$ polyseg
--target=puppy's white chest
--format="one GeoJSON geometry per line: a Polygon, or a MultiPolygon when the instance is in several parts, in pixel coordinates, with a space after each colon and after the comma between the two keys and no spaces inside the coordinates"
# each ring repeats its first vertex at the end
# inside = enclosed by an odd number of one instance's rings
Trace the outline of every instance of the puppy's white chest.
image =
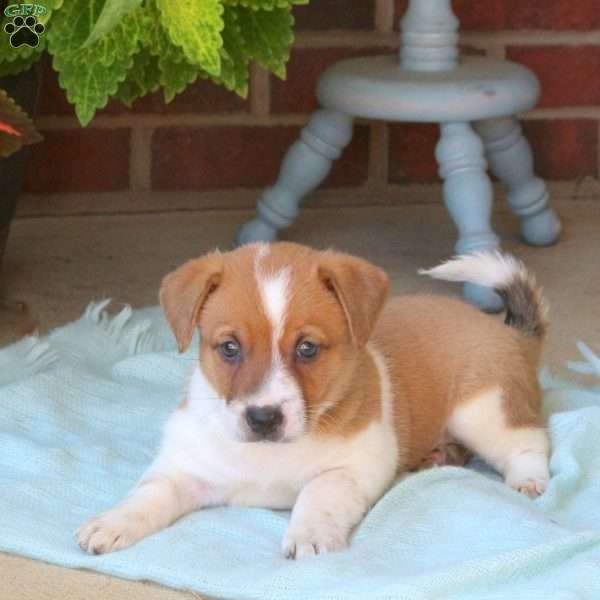
{"type": "Polygon", "coordinates": [[[166,425],[162,450],[153,468],[169,472],[176,468],[194,476],[211,490],[210,496],[215,504],[231,504],[283,509],[292,507],[300,491],[311,479],[330,469],[347,468],[377,472],[385,465],[385,469],[392,468],[395,457],[387,437],[379,424],[374,424],[362,433],[350,439],[340,438],[315,439],[307,435],[296,442],[286,443],[259,442],[255,443],[236,442],[224,437],[211,423],[199,423],[186,411],[177,411],[166,425]]]}
{"type": "Polygon", "coordinates": [[[275,479],[268,481],[263,481],[259,479],[254,479],[227,486],[230,489],[226,491],[227,503],[231,505],[256,506],[267,508],[280,509],[287,509],[292,507],[299,492],[298,486],[291,481],[283,479],[275,479]]]}
{"type": "Polygon", "coordinates": [[[331,465],[336,463],[338,450],[313,440],[306,439],[299,442],[286,444],[276,443],[236,443],[221,439],[213,440],[214,458],[220,462],[215,466],[206,465],[201,469],[206,473],[210,472],[211,483],[221,489],[227,504],[255,506],[284,509],[292,507],[302,487],[311,479],[331,465]]]}

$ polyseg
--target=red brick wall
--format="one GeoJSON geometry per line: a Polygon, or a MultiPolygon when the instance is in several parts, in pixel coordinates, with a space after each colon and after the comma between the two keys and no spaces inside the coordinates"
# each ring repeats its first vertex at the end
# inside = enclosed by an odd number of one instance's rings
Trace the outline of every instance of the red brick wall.
{"type": "MultiPolygon", "coordinates": [[[[297,36],[285,83],[256,68],[252,74],[250,96],[246,101],[207,82],[198,82],[167,106],[157,94],[136,103],[131,109],[111,102],[86,129],[80,129],[49,68],[45,82],[38,122],[47,140],[33,148],[25,186],[39,209],[49,194],[76,194],[80,209],[85,210],[86,192],[125,192],[120,204],[127,211],[127,191],[150,197],[148,192],[183,191],[194,192],[201,207],[202,197],[220,190],[252,190],[273,183],[283,152],[295,138],[308,113],[315,108],[314,87],[319,73],[333,61],[356,54],[393,51],[398,45],[398,20],[408,0],[313,0],[310,6],[296,8],[297,36]]],[[[524,116],[525,129],[533,145],[538,173],[552,181],[598,181],[598,135],[600,115],[600,0],[454,0],[454,8],[462,23],[464,45],[475,51],[508,58],[529,66],[538,76],[543,87],[539,107],[524,116]]],[[[326,181],[326,188],[344,188],[346,195],[357,191],[372,198],[392,189],[398,202],[403,200],[398,187],[438,181],[433,154],[438,128],[432,125],[360,123],[354,139],[326,181]]],[[[250,204],[256,195],[245,191],[243,203],[250,204]]]]}

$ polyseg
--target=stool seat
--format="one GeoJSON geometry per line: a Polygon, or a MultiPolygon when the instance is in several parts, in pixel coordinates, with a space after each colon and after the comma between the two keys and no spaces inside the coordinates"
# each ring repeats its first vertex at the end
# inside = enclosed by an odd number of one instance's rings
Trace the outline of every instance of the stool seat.
{"type": "Polygon", "coordinates": [[[405,70],[401,67],[397,53],[388,55],[354,58],[341,61],[328,68],[320,77],[317,89],[317,98],[322,106],[340,111],[358,117],[391,121],[428,122],[476,121],[485,119],[512,115],[533,108],[540,92],[538,81],[531,71],[513,62],[483,57],[463,57],[456,68],[437,72],[405,70]]]}
{"type": "MultiPolygon", "coordinates": [[[[237,243],[275,240],[279,230],[290,225],[298,215],[301,200],[327,177],[332,165],[352,139],[354,120],[358,118],[391,122],[423,122],[439,124],[439,138],[435,150],[446,207],[459,232],[454,251],[459,254],[499,250],[500,240],[491,227],[493,190],[487,169],[504,185],[509,208],[519,217],[522,237],[529,245],[544,246],[557,242],[562,225],[549,204],[549,196],[545,182],[534,174],[532,152],[517,119],[518,113],[533,108],[539,95],[539,85],[535,75],[523,66],[504,60],[478,56],[459,56],[458,21],[452,11],[451,0],[409,0],[407,11],[401,21],[402,37],[400,51],[390,55],[361,57],[338,62],[324,71],[318,81],[316,94],[322,108],[314,112],[285,156],[275,183],[264,191],[257,205],[256,216],[241,227],[237,235],[237,243]]],[[[467,282],[462,289],[466,298],[489,312],[503,309],[503,299],[493,290],[467,282]]],[[[386,176],[388,156],[377,155],[381,165],[377,175],[386,176]]],[[[385,140],[385,128],[380,128],[380,134],[385,140]]]]}

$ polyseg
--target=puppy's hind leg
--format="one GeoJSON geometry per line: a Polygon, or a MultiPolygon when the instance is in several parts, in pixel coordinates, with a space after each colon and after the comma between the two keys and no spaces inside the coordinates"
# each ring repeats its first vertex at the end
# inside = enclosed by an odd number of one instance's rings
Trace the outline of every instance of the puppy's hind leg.
{"type": "Polygon", "coordinates": [[[505,481],[509,486],[531,497],[536,497],[544,492],[550,477],[548,465],[550,449],[548,435],[544,428],[536,424],[515,427],[508,424],[503,404],[503,392],[499,387],[481,393],[476,397],[457,406],[450,418],[448,428],[451,434],[504,475],[505,481]]]}

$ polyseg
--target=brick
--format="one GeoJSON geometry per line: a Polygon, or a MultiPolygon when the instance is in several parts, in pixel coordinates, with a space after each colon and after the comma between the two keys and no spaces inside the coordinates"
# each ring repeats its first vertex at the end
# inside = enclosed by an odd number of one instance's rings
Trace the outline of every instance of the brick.
{"type": "MultiPolygon", "coordinates": [[[[525,134],[532,145],[536,171],[541,176],[550,180],[561,180],[576,179],[588,176],[596,177],[598,144],[597,123],[591,120],[575,119],[573,120],[532,120],[523,122],[525,134]]],[[[437,169],[434,153],[439,134],[438,126],[429,124],[398,124],[390,126],[389,169],[389,179],[391,183],[406,183],[411,182],[428,183],[438,180],[437,169]]]]}
{"type": "Polygon", "coordinates": [[[370,128],[367,126],[355,126],[352,141],[344,150],[341,157],[334,164],[331,172],[321,187],[327,188],[351,186],[359,186],[366,182],[368,172],[369,150],[369,140],[370,128]]]}
{"type": "MultiPolygon", "coordinates": [[[[452,3],[453,11],[460,21],[460,28],[464,30],[496,30],[505,28],[506,21],[507,3],[510,0],[485,0],[485,2],[469,0],[456,0],[452,3]]],[[[400,20],[407,10],[409,0],[396,0],[396,27],[400,30],[400,20]]]]}
{"type": "Polygon", "coordinates": [[[374,25],[374,8],[375,2],[366,0],[318,0],[307,5],[295,6],[293,12],[295,19],[295,26],[297,30],[334,30],[338,29],[361,30],[371,30],[374,25]]]}
{"type": "Polygon", "coordinates": [[[414,182],[427,183],[440,180],[437,173],[438,169],[434,154],[436,145],[439,138],[439,127],[434,124],[423,124],[404,123],[391,125],[389,129],[389,182],[394,183],[401,183],[414,182]]]}
{"type": "Polygon", "coordinates": [[[531,68],[541,81],[541,95],[539,106],[546,107],[573,106],[587,106],[600,104],[600,87],[597,83],[600,79],[600,46],[588,46],[512,46],[507,48],[507,58],[531,68]]]}
{"type": "Polygon", "coordinates": [[[376,48],[351,49],[347,48],[299,49],[293,50],[287,69],[287,79],[282,81],[275,77],[271,77],[271,108],[273,113],[303,113],[310,112],[319,107],[315,96],[318,77],[326,68],[335,62],[356,56],[390,53],[389,49],[376,48]]]}
{"type": "Polygon", "coordinates": [[[454,0],[453,5],[453,9],[460,22],[461,29],[466,30],[491,30],[504,28],[506,20],[507,0],[487,0],[484,2],[474,2],[471,0],[454,0]]]}
{"type": "Polygon", "coordinates": [[[542,177],[549,180],[565,180],[578,179],[588,176],[597,177],[598,145],[598,125],[596,121],[581,119],[571,120],[539,120],[523,121],[524,132],[532,147],[536,172],[542,177]]]}
{"type": "MultiPolygon", "coordinates": [[[[568,2],[564,0],[487,0],[478,2],[471,0],[454,0],[453,5],[454,11],[461,23],[461,29],[472,30],[530,29],[545,30],[592,30],[600,27],[600,10],[598,10],[598,0],[580,0],[568,2]]],[[[408,0],[396,0],[396,13],[398,18],[403,15],[408,4],[408,0]]]]}
{"type": "Polygon", "coordinates": [[[526,2],[519,0],[512,0],[510,8],[507,12],[507,27],[517,29],[579,30],[592,30],[600,27],[600,13],[598,0],[579,0],[575,1],[555,0],[530,0],[526,2]]]}
{"type": "MultiPolygon", "coordinates": [[[[152,184],[154,189],[198,189],[253,188],[271,185],[275,182],[284,153],[298,137],[299,131],[298,127],[272,127],[237,126],[231,127],[181,128],[160,128],[155,131],[152,142],[152,184]]],[[[335,166],[324,185],[333,187],[362,184],[366,179],[368,164],[368,129],[364,127],[358,129],[355,138],[335,166]]]]}
{"type": "Polygon", "coordinates": [[[59,87],[57,74],[49,65],[48,61],[44,61],[44,66],[42,83],[37,112],[43,115],[74,115],[74,111],[72,105],[67,101],[65,92],[59,87]]]}
{"type": "Polygon", "coordinates": [[[43,132],[45,140],[31,147],[31,152],[27,163],[24,187],[26,192],[37,193],[114,191],[129,188],[129,162],[130,132],[126,129],[105,130],[101,129],[75,129],[43,132]]]}

